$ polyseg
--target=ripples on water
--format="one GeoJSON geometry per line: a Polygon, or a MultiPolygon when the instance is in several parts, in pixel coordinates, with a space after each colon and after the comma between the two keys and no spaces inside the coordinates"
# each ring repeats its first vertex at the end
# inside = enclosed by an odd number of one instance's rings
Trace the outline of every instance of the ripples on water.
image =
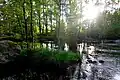
{"type": "MultiPolygon", "coordinates": [[[[108,73],[110,75],[110,77],[112,77],[112,79],[111,80],[120,80],[120,55],[114,55],[114,54],[108,55],[106,54],[105,56],[99,56],[98,59],[103,59],[105,62],[103,65],[100,66],[98,66],[101,67],[105,72],[110,72],[108,73]]],[[[105,73],[104,73],[105,74],[105,73]]],[[[106,74],[107,74],[107,73],[106,74]]]]}
{"type": "MultiPolygon", "coordinates": [[[[96,67],[97,71],[98,70],[97,74],[97,78],[94,80],[120,80],[120,53],[119,55],[120,51],[117,55],[111,52],[111,54],[107,54],[107,53],[102,52],[97,54],[99,55],[96,57],[98,61],[99,60],[104,60],[105,61],[104,64],[98,65],[96,67]]],[[[108,47],[111,46],[110,44],[108,47]]]]}
{"type": "MultiPolygon", "coordinates": [[[[91,56],[89,56],[91,60],[96,61],[97,61],[97,64],[89,63],[86,64],[87,59],[85,55],[83,55],[82,71],[81,73],[85,72],[84,73],[88,76],[84,79],[79,79],[82,80],[120,80],[120,53],[119,55],[120,51],[119,53],[120,50],[114,50],[116,53],[117,51],[117,55],[111,52],[108,51],[113,51],[113,50],[110,50],[109,47],[110,46],[115,46],[112,44],[113,45],[109,44],[107,45],[108,49],[105,50],[106,51],[108,52],[105,52],[104,54],[104,50],[105,49],[100,49],[99,47],[100,52],[99,50],[100,53],[97,53],[97,56],[96,55],[95,56],[96,52],[93,51],[95,51],[97,47],[91,46],[87,47],[87,44],[85,49],[89,55],[94,54],[91,56]],[[103,63],[99,63],[99,60],[103,60],[105,62],[103,63]]],[[[73,79],[71,80],[75,80],[77,79],[73,79]]],[[[114,45],[117,46],[117,44],[114,45]]]]}

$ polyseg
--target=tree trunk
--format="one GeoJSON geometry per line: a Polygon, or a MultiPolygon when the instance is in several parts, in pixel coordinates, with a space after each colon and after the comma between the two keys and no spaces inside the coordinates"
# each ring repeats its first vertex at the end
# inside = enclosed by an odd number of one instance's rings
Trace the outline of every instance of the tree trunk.
{"type": "MultiPolygon", "coordinates": [[[[45,14],[46,19],[45,23],[46,29],[46,35],[49,35],[47,34],[48,32],[48,21],[47,16],[48,18],[47,14],[48,14],[46,10],[46,16],[45,14]]],[[[48,6],[46,4],[45,7],[46,8],[48,9],[48,6]]],[[[47,0],[45,3],[47,4],[47,0]]]]}
{"type": "Polygon", "coordinates": [[[72,42],[70,43],[69,44],[69,50],[76,53],[77,51],[77,43],[76,42],[72,42]]]}
{"type": "Polygon", "coordinates": [[[46,35],[48,32],[48,27],[47,16],[47,12],[46,15],[46,24],[45,22],[46,30],[46,35]]]}
{"type": "Polygon", "coordinates": [[[41,21],[40,15],[40,11],[38,12],[39,20],[39,32],[41,35],[41,25],[40,21],[41,21]]]}
{"type": "MultiPolygon", "coordinates": [[[[51,33],[53,29],[52,28],[52,14],[53,16],[52,12],[51,10],[50,20],[51,24],[51,33]]],[[[52,6],[51,5],[51,7],[52,7],[52,6]]]]}
{"type": "Polygon", "coordinates": [[[43,20],[42,32],[44,35],[44,31],[45,19],[45,15],[44,17],[45,13],[44,8],[45,8],[44,3],[45,5],[44,0],[43,1],[43,18],[44,22],[43,20]]]}
{"type": "Polygon", "coordinates": [[[27,26],[27,22],[25,12],[25,0],[24,0],[23,5],[23,12],[24,20],[25,32],[26,39],[25,40],[27,44],[27,49],[28,47],[28,36],[27,35],[28,31],[27,26]]]}
{"type": "Polygon", "coordinates": [[[32,8],[33,10],[32,0],[30,0],[31,13],[30,12],[31,19],[30,26],[31,30],[31,34],[32,44],[32,49],[33,47],[33,30],[32,17],[32,10],[33,12],[32,8]]]}

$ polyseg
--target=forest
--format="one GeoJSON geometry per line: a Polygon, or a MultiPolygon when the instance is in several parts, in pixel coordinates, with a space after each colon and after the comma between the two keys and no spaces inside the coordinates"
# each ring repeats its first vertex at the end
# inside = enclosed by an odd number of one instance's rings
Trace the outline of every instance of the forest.
{"type": "MultiPolygon", "coordinates": [[[[114,67],[112,71],[116,72],[111,74],[113,79],[106,78],[105,75],[101,77],[98,68],[96,69],[95,64],[101,63],[103,71],[105,66],[102,64],[106,62],[103,55],[101,59],[101,55],[103,54],[110,58],[110,54],[112,57],[114,63],[115,61],[118,67],[120,63],[119,53],[120,55],[120,0],[0,0],[0,80],[116,80],[120,80],[120,67],[117,74],[116,67],[114,67]],[[88,69],[82,66],[87,66],[87,64],[93,64],[94,66],[88,66],[91,67],[90,77],[88,74],[89,71],[85,72],[88,69]],[[116,62],[113,58],[116,58],[115,55],[117,55],[117,60],[116,62]],[[77,75],[77,79],[74,78],[75,73],[77,75]],[[92,70],[93,67],[95,67],[95,70],[92,70]],[[97,54],[97,58],[93,58],[96,56],[97,54]],[[117,75],[117,79],[116,79],[116,75],[117,75]],[[96,76],[97,73],[97,78],[96,76]]],[[[116,66],[115,64],[108,64],[112,66],[116,66]]],[[[105,72],[109,72],[109,70],[105,72]]],[[[103,72],[106,74],[108,73],[103,72]]]]}

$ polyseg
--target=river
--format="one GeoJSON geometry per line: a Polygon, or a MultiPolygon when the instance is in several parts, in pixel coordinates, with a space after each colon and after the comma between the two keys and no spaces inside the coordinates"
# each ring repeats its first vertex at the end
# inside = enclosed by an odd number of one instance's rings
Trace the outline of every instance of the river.
{"type": "Polygon", "coordinates": [[[74,75],[73,75],[71,80],[120,80],[120,52],[118,48],[120,47],[120,45],[116,44],[112,45],[114,44],[112,43],[113,44],[107,43],[107,50],[106,47],[104,50],[104,47],[106,44],[102,44],[103,45],[101,46],[100,46],[101,44],[94,45],[86,45],[85,50],[87,54],[83,54],[82,64],[81,67],[80,71],[77,70],[79,70],[79,66],[76,67],[76,71],[74,73],[74,75]],[[117,47],[117,50],[115,50],[115,47],[117,47]],[[78,76],[78,73],[80,73],[80,76],[78,76]],[[114,50],[111,49],[113,48],[114,50]]]}

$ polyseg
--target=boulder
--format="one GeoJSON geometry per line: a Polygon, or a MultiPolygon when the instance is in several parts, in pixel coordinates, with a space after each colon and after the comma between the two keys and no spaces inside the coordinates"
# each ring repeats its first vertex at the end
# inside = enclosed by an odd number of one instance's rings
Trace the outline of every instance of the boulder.
{"type": "Polygon", "coordinates": [[[104,60],[99,60],[99,63],[104,63],[104,60]]]}
{"type": "Polygon", "coordinates": [[[7,40],[3,40],[1,41],[0,42],[0,63],[5,63],[11,61],[12,59],[18,55],[19,55],[21,48],[21,47],[14,42],[12,41],[7,40]]]}

